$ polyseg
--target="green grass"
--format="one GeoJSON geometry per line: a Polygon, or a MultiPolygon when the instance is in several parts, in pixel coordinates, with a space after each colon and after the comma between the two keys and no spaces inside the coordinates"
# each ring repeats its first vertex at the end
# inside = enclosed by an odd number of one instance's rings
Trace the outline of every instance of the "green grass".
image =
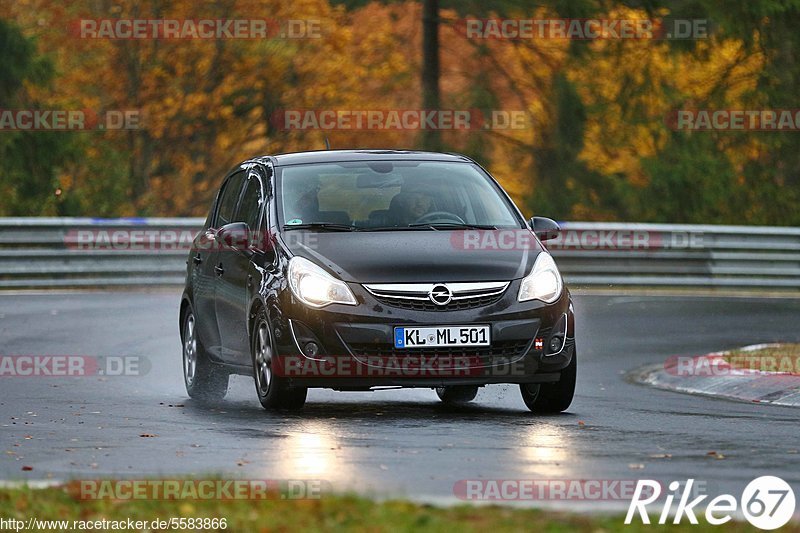
{"type": "MultiPolygon", "coordinates": [[[[427,531],[448,533],[522,531],[567,532],[577,531],[594,532],[604,531],[649,532],[671,530],[699,532],[706,531],[753,531],[747,523],[729,523],[719,528],[704,524],[693,526],[686,521],[678,526],[647,526],[636,522],[629,526],[624,525],[622,515],[590,515],[497,506],[469,506],[437,507],[401,501],[376,502],[356,496],[326,496],[319,500],[209,501],[162,501],[142,500],[121,502],[106,500],[80,500],[61,488],[38,489],[0,489],[0,518],[26,520],[31,517],[49,520],[146,520],[190,517],[226,518],[228,531],[320,531],[407,532],[427,531]]],[[[793,524],[783,531],[800,531],[798,524],[793,524]]]]}
{"type": "Polygon", "coordinates": [[[780,344],[756,350],[745,351],[741,350],[734,350],[724,355],[724,359],[730,363],[734,368],[759,370],[770,372],[785,372],[800,373],[800,344],[780,344]]]}

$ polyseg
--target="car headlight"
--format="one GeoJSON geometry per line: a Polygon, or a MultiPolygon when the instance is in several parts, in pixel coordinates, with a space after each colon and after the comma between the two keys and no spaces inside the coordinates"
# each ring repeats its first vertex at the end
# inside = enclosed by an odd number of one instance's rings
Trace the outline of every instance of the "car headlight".
{"type": "Polygon", "coordinates": [[[333,303],[337,303],[349,305],[357,305],[356,299],[346,284],[342,281],[335,278],[314,263],[302,257],[294,257],[289,262],[288,271],[289,285],[293,295],[306,305],[316,308],[320,308],[333,303]]]}
{"type": "Polygon", "coordinates": [[[541,252],[537,258],[531,273],[522,280],[518,296],[518,301],[522,302],[537,299],[547,303],[552,303],[556,301],[562,292],[563,286],[563,281],[554,261],[551,255],[545,252],[541,252]]]}

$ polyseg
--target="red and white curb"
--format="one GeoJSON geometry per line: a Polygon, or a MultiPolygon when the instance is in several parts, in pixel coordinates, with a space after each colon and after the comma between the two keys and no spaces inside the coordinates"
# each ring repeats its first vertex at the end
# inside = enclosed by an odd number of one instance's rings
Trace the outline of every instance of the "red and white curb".
{"type": "MultiPolygon", "coordinates": [[[[632,371],[627,375],[631,381],[661,389],[685,393],[702,395],[754,403],[761,403],[788,406],[800,406],[800,374],[787,372],[771,372],[733,367],[724,357],[732,352],[725,351],[690,357],[672,357],[662,364],[649,365],[632,371]]],[[[774,344],[760,344],[743,347],[740,351],[752,351],[774,346],[774,344]]]]}

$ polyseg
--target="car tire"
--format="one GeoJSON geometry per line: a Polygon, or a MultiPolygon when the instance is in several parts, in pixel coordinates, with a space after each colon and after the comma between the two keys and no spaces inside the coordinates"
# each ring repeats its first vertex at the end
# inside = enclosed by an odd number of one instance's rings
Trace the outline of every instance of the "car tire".
{"type": "Polygon", "coordinates": [[[190,306],[185,312],[182,321],[181,336],[183,348],[182,352],[184,380],[187,392],[191,398],[206,401],[215,401],[222,400],[227,393],[229,381],[229,373],[223,368],[211,361],[197,334],[196,319],[193,310],[190,306]]]}
{"type": "Polygon", "coordinates": [[[564,411],[571,405],[574,395],[577,373],[577,351],[574,350],[570,363],[561,373],[560,380],[552,383],[532,384],[521,384],[520,388],[523,400],[531,412],[543,414],[556,414],[564,411]]]}
{"type": "Polygon", "coordinates": [[[266,313],[262,310],[258,314],[254,323],[251,342],[251,351],[255,384],[258,398],[263,408],[267,410],[280,409],[296,410],[303,407],[307,397],[307,388],[297,388],[289,387],[284,378],[273,374],[273,339],[266,313]]]}
{"type": "Polygon", "coordinates": [[[475,399],[478,391],[478,386],[447,386],[445,387],[439,387],[435,388],[436,393],[441,401],[446,404],[453,405],[465,404],[475,399]]]}

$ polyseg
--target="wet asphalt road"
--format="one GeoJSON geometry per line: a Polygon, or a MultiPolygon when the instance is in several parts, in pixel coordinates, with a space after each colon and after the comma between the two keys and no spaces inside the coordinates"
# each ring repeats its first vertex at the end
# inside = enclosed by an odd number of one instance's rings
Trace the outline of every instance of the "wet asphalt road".
{"type": "Polygon", "coordinates": [[[436,502],[452,500],[454,482],[464,479],[655,479],[666,481],[691,477],[704,481],[709,492],[739,494],[750,479],[767,474],[780,475],[800,490],[800,409],[733,402],[656,390],[625,382],[623,374],[634,367],[663,361],[667,356],[696,354],[761,342],[800,341],[800,300],[653,296],[576,296],[579,368],[577,398],[566,415],[544,417],[528,414],[515,386],[483,387],[473,405],[456,410],[440,405],[433,391],[425,389],[357,393],[311,390],[306,408],[298,414],[266,414],[257,402],[251,380],[234,376],[227,400],[212,408],[187,399],[182,381],[177,319],[179,291],[102,292],[0,295],[0,355],[107,355],[147,357],[153,367],[140,377],[1,377],[0,385],[0,478],[8,480],[162,476],[215,474],[256,479],[327,479],[337,491],[350,489],[376,496],[401,496],[436,502]]]}

